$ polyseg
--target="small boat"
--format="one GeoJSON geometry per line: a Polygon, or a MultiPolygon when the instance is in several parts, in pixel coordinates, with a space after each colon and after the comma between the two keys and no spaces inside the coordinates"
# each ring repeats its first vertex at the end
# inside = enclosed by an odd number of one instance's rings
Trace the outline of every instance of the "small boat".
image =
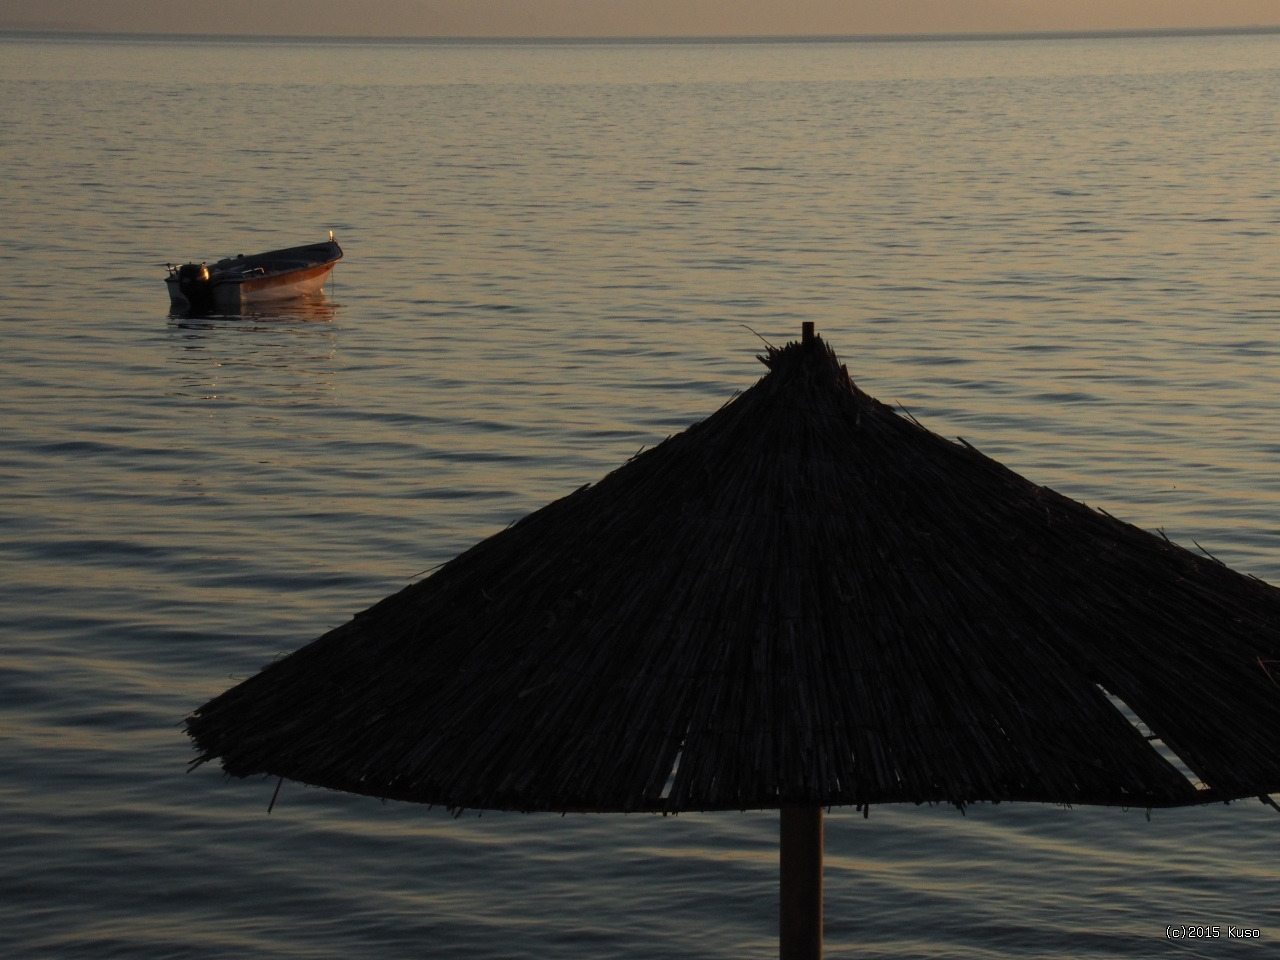
{"type": "Polygon", "coordinates": [[[251,304],[318,295],[343,253],[330,230],[328,241],[277,250],[246,256],[242,254],[211,263],[169,264],[166,281],[173,307],[187,311],[239,310],[251,304]]]}

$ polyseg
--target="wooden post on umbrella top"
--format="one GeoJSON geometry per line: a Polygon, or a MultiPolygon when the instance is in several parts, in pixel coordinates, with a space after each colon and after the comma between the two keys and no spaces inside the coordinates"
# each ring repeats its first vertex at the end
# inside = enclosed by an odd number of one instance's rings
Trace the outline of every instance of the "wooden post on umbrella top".
{"type": "Polygon", "coordinates": [[[780,960],[821,960],[823,936],[823,807],[814,805],[784,805],[780,812],[780,960]]]}
{"type": "MultiPolygon", "coordinates": [[[[823,807],[816,805],[783,805],[780,810],[780,902],[779,921],[780,960],[821,960],[823,937],[823,807]]],[[[802,345],[811,346],[814,340],[814,323],[806,320],[802,325],[802,345]]]]}

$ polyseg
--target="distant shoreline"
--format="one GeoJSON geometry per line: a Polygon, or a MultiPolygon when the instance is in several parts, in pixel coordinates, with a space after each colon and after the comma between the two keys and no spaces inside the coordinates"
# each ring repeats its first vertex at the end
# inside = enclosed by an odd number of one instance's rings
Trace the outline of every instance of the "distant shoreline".
{"type": "Polygon", "coordinates": [[[1280,34],[1280,24],[1235,27],[1101,30],[904,34],[790,35],[570,36],[456,36],[300,35],[213,34],[154,32],[111,32],[92,30],[6,26],[0,23],[0,39],[82,41],[195,42],[441,45],[617,45],[786,44],[893,43],[1163,38],[1270,35],[1280,34]]]}

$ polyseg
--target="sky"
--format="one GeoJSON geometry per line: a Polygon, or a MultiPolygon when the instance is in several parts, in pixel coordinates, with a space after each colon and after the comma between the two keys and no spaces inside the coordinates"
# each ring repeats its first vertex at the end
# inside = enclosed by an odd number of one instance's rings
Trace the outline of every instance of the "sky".
{"type": "Polygon", "coordinates": [[[156,33],[195,33],[358,36],[403,36],[568,37],[928,34],[1183,29],[1280,25],[1280,0],[181,0],[0,0],[0,29],[40,29],[156,33]]]}

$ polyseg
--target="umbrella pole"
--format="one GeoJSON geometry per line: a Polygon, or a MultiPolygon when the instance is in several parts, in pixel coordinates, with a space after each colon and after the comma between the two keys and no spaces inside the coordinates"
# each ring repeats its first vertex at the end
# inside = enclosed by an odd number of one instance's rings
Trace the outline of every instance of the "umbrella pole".
{"type": "Polygon", "coordinates": [[[783,805],[780,814],[780,960],[820,960],[822,954],[823,926],[823,807],[807,805],[783,805]]]}

